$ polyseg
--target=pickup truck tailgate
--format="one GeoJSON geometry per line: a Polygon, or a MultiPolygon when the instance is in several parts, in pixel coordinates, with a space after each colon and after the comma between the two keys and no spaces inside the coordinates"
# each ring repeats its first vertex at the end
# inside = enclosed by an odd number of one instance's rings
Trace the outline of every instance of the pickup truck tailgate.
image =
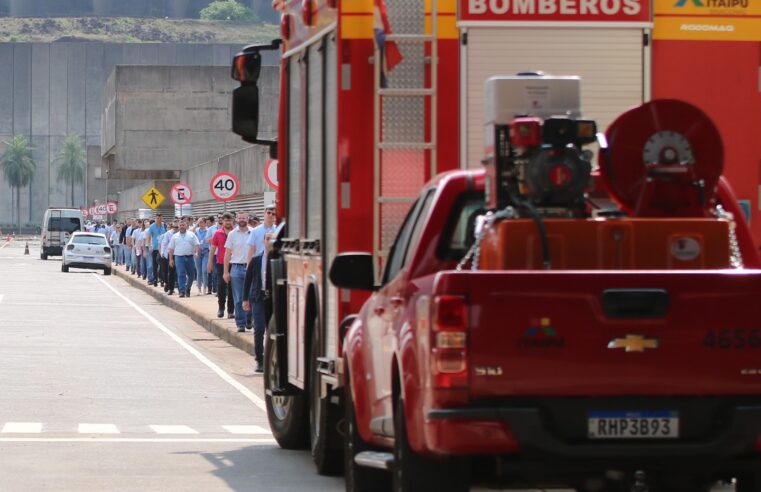
{"type": "Polygon", "coordinates": [[[517,396],[712,395],[749,395],[761,392],[761,270],[721,271],[636,271],[535,271],[441,272],[436,279],[435,294],[461,294],[466,296],[469,307],[468,357],[470,393],[473,398],[517,396]]]}

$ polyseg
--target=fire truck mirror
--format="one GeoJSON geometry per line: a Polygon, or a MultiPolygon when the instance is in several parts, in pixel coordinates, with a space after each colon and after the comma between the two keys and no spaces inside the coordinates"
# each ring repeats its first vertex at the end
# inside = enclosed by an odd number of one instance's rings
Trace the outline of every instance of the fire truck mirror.
{"type": "Polygon", "coordinates": [[[246,141],[250,143],[257,143],[258,133],[259,99],[258,86],[255,84],[247,84],[237,88],[233,92],[232,115],[232,126],[233,132],[240,136],[246,141]]]}
{"type": "Polygon", "coordinates": [[[256,84],[260,76],[262,61],[262,57],[258,51],[252,52],[245,52],[237,54],[234,58],[232,66],[232,71],[231,75],[233,79],[242,83],[251,83],[256,84]]]}
{"type": "Polygon", "coordinates": [[[373,262],[373,255],[369,253],[344,253],[336,256],[331,265],[329,277],[334,286],[344,289],[363,290],[377,290],[375,283],[375,276],[373,262]]]}

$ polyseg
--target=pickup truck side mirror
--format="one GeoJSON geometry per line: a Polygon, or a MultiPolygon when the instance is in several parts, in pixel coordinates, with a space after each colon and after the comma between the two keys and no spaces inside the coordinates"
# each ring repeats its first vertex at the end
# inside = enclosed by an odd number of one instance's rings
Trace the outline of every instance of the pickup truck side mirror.
{"type": "Polygon", "coordinates": [[[345,289],[362,290],[377,290],[375,283],[374,263],[373,255],[369,253],[344,253],[336,256],[333,261],[330,268],[329,277],[334,286],[345,289]]]}

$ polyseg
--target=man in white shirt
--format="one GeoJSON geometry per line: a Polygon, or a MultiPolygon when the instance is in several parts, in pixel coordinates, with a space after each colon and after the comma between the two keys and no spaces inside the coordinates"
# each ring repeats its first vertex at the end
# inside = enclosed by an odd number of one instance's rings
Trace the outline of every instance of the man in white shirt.
{"type": "Polygon", "coordinates": [[[173,295],[176,281],[176,268],[169,266],[169,245],[173,237],[178,231],[178,224],[176,221],[172,221],[166,233],[163,234],[160,245],[161,265],[161,279],[163,283],[164,291],[169,295],[173,295]]]}
{"type": "Polygon", "coordinates": [[[246,328],[252,328],[251,314],[244,311],[242,303],[247,296],[244,295],[244,288],[248,250],[247,242],[250,232],[248,225],[248,214],[244,212],[239,212],[236,217],[238,228],[229,233],[225,244],[224,273],[224,280],[232,285],[235,310],[235,318],[238,332],[245,332],[246,328]]]}
{"type": "Polygon", "coordinates": [[[263,221],[251,231],[247,243],[248,270],[244,287],[246,296],[243,303],[243,309],[252,313],[254,332],[254,339],[256,367],[255,372],[263,372],[263,338],[266,327],[265,302],[265,292],[266,284],[265,280],[266,262],[265,237],[274,233],[275,229],[275,216],[276,210],[274,205],[270,205],[265,208],[263,221]]]}
{"type": "Polygon", "coordinates": [[[176,267],[178,280],[179,294],[181,298],[190,296],[190,291],[195,274],[194,258],[198,255],[200,243],[196,235],[188,231],[188,222],[184,219],[179,222],[179,232],[175,234],[170,241],[169,246],[169,263],[170,267],[176,267]]]}

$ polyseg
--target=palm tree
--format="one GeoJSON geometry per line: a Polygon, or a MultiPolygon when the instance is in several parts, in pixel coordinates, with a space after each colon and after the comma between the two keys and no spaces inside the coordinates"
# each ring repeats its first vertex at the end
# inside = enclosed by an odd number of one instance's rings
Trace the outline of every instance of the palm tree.
{"type": "Polygon", "coordinates": [[[75,183],[82,183],[85,178],[86,153],[80,136],[74,133],[67,136],[62,147],[57,156],[54,162],[61,164],[57,174],[59,180],[64,180],[68,182],[70,186],[71,207],[74,207],[74,187],[75,183]]]}
{"type": "Polygon", "coordinates": [[[0,165],[5,179],[12,188],[15,188],[16,193],[15,200],[16,222],[17,230],[20,230],[20,188],[30,184],[34,175],[36,168],[36,164],[32,156],[32,152],[33,148],[27,138],[22,135],[17,135],[9,142],[4,142],[7,147],[5,152],[0,159],[0,165]]]}

